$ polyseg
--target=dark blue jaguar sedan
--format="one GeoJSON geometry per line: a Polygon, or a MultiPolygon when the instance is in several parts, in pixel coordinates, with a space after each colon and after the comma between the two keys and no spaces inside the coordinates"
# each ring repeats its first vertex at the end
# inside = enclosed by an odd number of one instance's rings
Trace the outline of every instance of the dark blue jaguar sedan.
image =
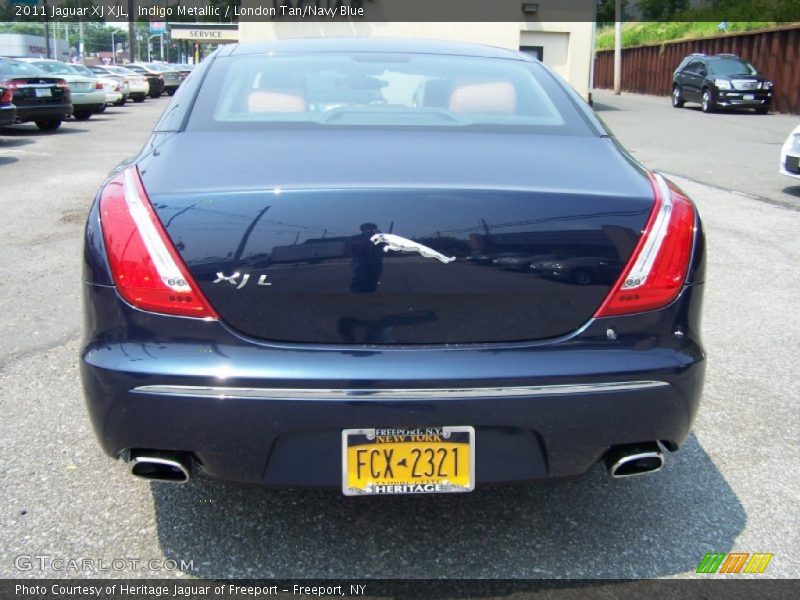
{"type": "Polygon", "coordinates": [[[687,438],[700,401],[705,361],[699,333],[705,242],[695,206],[678,187],[632,160],[576,93],[543,64],[518,52],[472,45],[426,41],[349,38],[224,46],[201,64],[180,88],[139,156],[111,173],[97,194],[86,228],[84,284],[85,308],[82,378],[92,423],[105,452],[126,461],[135,476],[181,483],[197,473],[232,481],[284,486],[338,486],[347,495],[466,492],[483,483],[575,477],[603,461],[614,478],[653,472],[687,438]]]}

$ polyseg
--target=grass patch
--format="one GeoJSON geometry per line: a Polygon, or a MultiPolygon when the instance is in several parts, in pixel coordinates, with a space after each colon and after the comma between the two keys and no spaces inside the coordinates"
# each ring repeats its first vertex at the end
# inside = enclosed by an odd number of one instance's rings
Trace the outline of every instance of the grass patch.
{"type": "MultiPolygon", "coordinates": [[[[623,24],[622,41],[623,48],[653,43],[683,40],[718,35],[725,33],[717,29],[719,22],[629,22],[623,24]]],[[[728,22],[727,33],[738,32],[772,27],[788,23],[746,21],[748,22],[728,22]]],[[[614,49],[614,25],[598,28],[595,46],[596,50],[614,49]]]]}

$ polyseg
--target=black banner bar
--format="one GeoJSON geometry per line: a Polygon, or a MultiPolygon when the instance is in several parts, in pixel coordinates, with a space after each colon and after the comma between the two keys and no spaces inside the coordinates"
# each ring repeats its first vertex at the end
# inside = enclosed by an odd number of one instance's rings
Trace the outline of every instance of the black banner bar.
{"type": "Polygon", "coordinates": [[[708,577],[694,580],[388,580],[366,579],[338,580],[118,580],[0,580],[0,598],[26,600],[84,600],[94,598],[106,600],[140,600],[188,598],[195,600],[332,599],[337,598],[365,600],[382,599],[410,600],[415,599],[444,600],[465,598],[480,599],[507,598],[511,599],[534,598],[538,600],[583,600],[589,598],[636,600],[643,598],[700,598],[708,600],[781,600],[799,597],[800,591],[798,580],[778,580],[753,577],[732,580],[708,577]]]}
{"type": "MultiPolygon", "coordinates": [[[[276,0],[0,0],[0,21],[42,21],[46,18],[59,21],[99,21],[109,22],[146,21],[225,23],[248,22],[497,22],[574,22],[607,21],[614,15],[614,0],[276,0]]],[[[800,21],[800,0],[651,0],[645,3],[630,1],[624,2],[623,21],[712,21],[717,22],[736,21],[783,22],[800,21]]]]}

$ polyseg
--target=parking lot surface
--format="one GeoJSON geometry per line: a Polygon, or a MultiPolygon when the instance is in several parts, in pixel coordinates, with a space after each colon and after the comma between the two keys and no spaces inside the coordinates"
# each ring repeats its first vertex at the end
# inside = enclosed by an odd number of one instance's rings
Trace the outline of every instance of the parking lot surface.
{"type": "Polygon", "coordinates": [[[669,97],[631,94],[616,96],[606,90],[595,90],[595,110],[638,160],[652,168],[717,187],[721,189],[795,207],[800,207],[800,181],[777,175],[781,147],[789,134],[800,122],[800,116],[776,114],[759,115],[749,109],[704,114],[698,104],[687,103],[683,109],[673,109],[669,97]]]}
{"type": "Polygon", "coordinates": [[[581,479],[556,483],[481,488],[471,494],[419,497],[345,498],[337,490],[273,490],[233,486],[196,478],[184,486],[157,485],[131,478],[122,464],[102,455],[87,420],[78,379],[81,234],[86,211],[101,180],[114,165],[139,150],[168,98],[109,110],[85,123],[66,123],[58,133],[44,136],[28,125],[0,131],[3,231],[0,239],[3,317],[0,328],[0,577],[114,576],[119,577],[382,577],[615,578],[692,576],[706,552],[773,552],[766,576],[800,577],[797,484],[800,473],[800,446],[797,442],[800,391],[795,374],[800,360],[800,316],[794,306],[800,285],[800,216],[795,188],[777,173],[777,153],[792,118],[778,116],[704,115],[691,110],[660,109],[652,97],[596,95],[600,114],[640,161],[673,174],[699,206],[709,240],[704,331],[708,362],[706,391],[694,434],[658,475],[613,481],[599,465],[581,479]],[[63,559],[90,558],[100,571],[42,569],[36,556],[63,559]],[[190,563],[182,570],[168,570],[153,562],[115,571],[108,566],[117,558],[147,561],[169,558],[190,563]],[[769,160],[754,154],[741,141],[743,130],[754,131],[754,146],[769,149],[769,160]],[[675,140],[681,131],[695,132],[697,140],[675,140]]]}

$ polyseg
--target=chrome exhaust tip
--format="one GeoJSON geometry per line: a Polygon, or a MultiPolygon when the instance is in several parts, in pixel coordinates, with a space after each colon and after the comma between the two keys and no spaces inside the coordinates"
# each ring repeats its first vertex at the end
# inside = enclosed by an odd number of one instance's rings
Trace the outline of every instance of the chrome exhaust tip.
{"type": "Polygon", "coordinates": [[[190,470],[188,462],[176,456],[162,453],[143,453],[130,456],[129,462],[131,474],[138,477],[155,481],[183,484],[190,480],[190,470]]]}
{"type": "Polygon", "coordinates": [[[604,460],[609,474],[615,478],[623,478],[652,473],[659,471],[664,465],[664,456],[659,446],[655,441],[646,443],[625,445],[612,447],[606,454],[604,460]]]}

